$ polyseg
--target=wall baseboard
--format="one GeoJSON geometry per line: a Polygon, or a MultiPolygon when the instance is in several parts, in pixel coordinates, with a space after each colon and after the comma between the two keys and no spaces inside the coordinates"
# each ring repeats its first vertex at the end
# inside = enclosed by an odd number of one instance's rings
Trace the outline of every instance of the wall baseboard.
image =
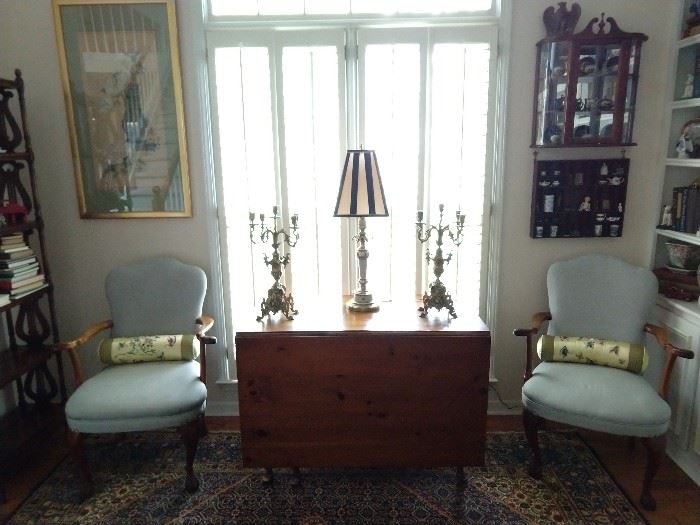
{"type": "Polygon", "coordinates": [[[667,454],[696,484],[700,486],[700,464],[697,459],[697,455],[688,450],[684,450],[673,441],[673,439],[669,439],[667,447],[667,454]]]}
{"type": "Polygon", "coordinates": [[[227,382],[215,383],[212,385],[207,385],[208,391],[206,413],[207,416],[239,416],[238,391],[237,382],[227,382]]]}
{"type": "MultiPolygon", "coordinates": [[[[217,393],[216,397],[211,395],[212,386],[210,386],[210,395],[207,403],[206,414],[209,416],[239,416],[237,383],[225,383],[223,384],[216,384],[212,387],[217,393]]],[[[514,415],[519,416],[522,412],[522,408],[520,400],[506,400],[506,404],[513,408],[508,408],[502,403],[496,399],[492,399],[488,401],[487,414],[500,416],[505,415],[514,415]]]]}

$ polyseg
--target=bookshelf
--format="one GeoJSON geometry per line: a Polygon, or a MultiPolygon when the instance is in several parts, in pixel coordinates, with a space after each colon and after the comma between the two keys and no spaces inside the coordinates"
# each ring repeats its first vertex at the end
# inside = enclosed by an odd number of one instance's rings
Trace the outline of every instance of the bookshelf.
{"type": "MultiPolygon", "coordinates": [[[[677,40],[671,51],[669,75],[670,81],[667,88],[665,125],[662,132],[666,142],[660,165],[659,194],[657,224],[661,222],[662,208],[673,203],[674,188],[687,187],[700,178],[700,133],[695,138],[699,148],[686,157],[676,149],[683,130],[696,119],[695,130],[700,131],[700,33],[688,35],[691,0],[685,0],[675,4],[677,40]]],[[[667,453],[695,482],[700,484],[700,305],[697,300],[679,300],[659,294],[653,321],[667,328],[672,343],[695,352],[694,360],[678,360],[672,377],[668,400],[672,410],[671,424],[667,434],[668,442],[667,453]]],[[[675,227],[670,229],[657,227],[653,232],[651,267],[657,270],[657,275],[671,275],[670,271],[658,270],[670,265],[666,242],[686,244],[700,248],[700,237],[694,231],[679,231],[675,227]]],[[[670,284],[680,286],[682,282],[700,285],[694,274],[675,272],[677,276],[670,284]]],[[[669,281],[660,278],[662,286],[666,292],[669,281]]]]}
{"type": "MultiPolygon", "coordinates": [[[[34,166],[34,156],[27,127],[23,77],[17,69],[13,79],[0,79],[0,195],[0,245],[12,237],[11,246],[4,246],[5,251],[28,251],[20,247],[25,245],[30,248],[30,252],[14,262],[26,270],[15,272],[31,279],[33,273],[43,273],[44,278],[38,283],[39,288],[31,289],[24,295],[12,285],[3,283],[0,287],[7,287],[11,300],[0,307],[0,316],[4,318],[2,344],[0,348],[0,388],[14,387],[18,407],[0,418],[0,502],[5,500],[4,487],[15,469],[31,451],[41,437],[48,434],[47,430],[61,424],[62,417],[55,417],[66,400],[66,390],[61,356],[55,345],[59,341],[52,285],[46,252],[41,211],[37,195],[37,184],[34,166]],[[39,264],[35,272],[28,268],[34,266],[33,257],[39,264]]],[[[7,266],[0,260],[0,268],[7,266]]],[[[15,274],[3,268],[4,273],[15,274]]]]}

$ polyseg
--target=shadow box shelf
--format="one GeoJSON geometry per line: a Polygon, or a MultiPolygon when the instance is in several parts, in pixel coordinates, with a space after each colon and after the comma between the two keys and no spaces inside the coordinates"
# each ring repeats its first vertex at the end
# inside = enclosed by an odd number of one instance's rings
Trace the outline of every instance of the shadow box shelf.
{"type": "Polygon", "coordinates": [[[536,148],[603,146],[631,146],[637,86],[642,44],[648,38],[644,34],[623,32],[612,17],[593,18],[580,33],[573,33],[581,9],[575,2],[569,12],[561,2],[557,12],[552,7],[545,11],[544,18],[548,36],[537,43],[537,58],[531,147],[536,148]]]}
{"type": "Polygon", "coordinates": [[[574,160],[534,160],[530,236],[534,238],[618,237],[622,236],[629,164],[629,158],[615,158],[574,160]]]}

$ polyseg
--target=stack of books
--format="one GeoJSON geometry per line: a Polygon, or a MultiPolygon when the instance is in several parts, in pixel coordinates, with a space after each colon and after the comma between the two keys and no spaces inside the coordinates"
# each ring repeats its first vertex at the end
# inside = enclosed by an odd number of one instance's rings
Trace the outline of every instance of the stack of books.
{"type": "Polygon", "coordinates": [[[695,184],[685,187],[673,187],[673,220],[672,229],[676,231],[695,234],[700,228],[700,188],[695,184]]]}
{"type": "Polygon", "coordinates": [[[0,306],[7,304],[12,300],[16,300],[47,286],[44,274],[40,272],[39,264],[33,250],[25,243],[23,234],[18,233],[13,235],[0,236],[0,306]]]}

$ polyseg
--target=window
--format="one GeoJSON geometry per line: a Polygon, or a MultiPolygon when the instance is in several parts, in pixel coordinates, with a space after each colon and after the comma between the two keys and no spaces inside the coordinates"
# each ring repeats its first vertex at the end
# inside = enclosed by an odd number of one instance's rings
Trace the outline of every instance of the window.
{"type": "Polygon", "coordinates": [[[489,11],[492,6],[492,0],[336,0],[211,0],[210,4],[212,16],[269,16],[292,15],[341,15],[364,14],[432,14],[489,11]]]}
{"type": "MultiPolygon", "coordinates": [[[[422,293],[433,278],[432,267],[425,264],[425,246],[416,241],[415,212],[421,208],[430,223],[438,223],[438,203],[446,205],[445,221],[453,221],[457,209],[466,215],[463,244],[457,249],[445,243],[454,256],[442,278],[457,301],[458,313],[484,312],[487,271],[485,241],[488,235],[492,165],[496,39],[496,23],[478,25],[407,27],[327,27],[323,29],[218,28],[208,32],[209,67],[222,241],[222,257],[231,337],[238,318],[251,316],[273,282],[262,256],[271,246],[251,245],[248,212],[270,215],[273,205],[279,205],[284,226],[292,214],[299,213],[300,240],[292,252],[293,261],[283,276],[300,309],[321,297],[337,302],[343,293],[351,293],[356,284],[354,221],[332,217],[346,149],[362,146],[376,151],[390,217],[368,219],[369,246],[368,289],[381,301],[406,299],[422,293]]],[[[304,6],[304,2],[260,2],[249,3],[252,15],[277,4],[304,6]]],[[[491,1],[469,0],[441,3],[490,9],[491,1]]],[[[323,4],[306,0],[305,9],[323,4]]],[[[355,0],[351,5],[370,5],[355,0]]],[[[418,0],[400,5],[419,5],[418,0]]]]}

